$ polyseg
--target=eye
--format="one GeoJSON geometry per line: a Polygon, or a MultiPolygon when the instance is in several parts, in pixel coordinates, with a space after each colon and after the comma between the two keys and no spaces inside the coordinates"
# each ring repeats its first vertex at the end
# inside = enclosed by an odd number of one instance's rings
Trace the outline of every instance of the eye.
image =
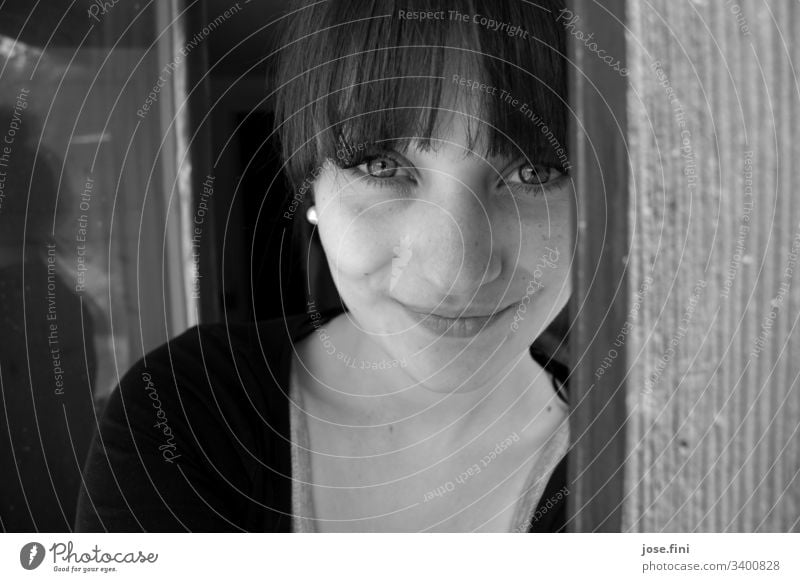
{"type": "Polygon", "coordinates": [[[552,167],[540,164],[523,163],[512,171],[510,178],[506,181],[511,184],[519,184],[531,186],[540,186],[554,181],[564,174],[552,167]]]}
{"type": "Polygon", "coordinates": [[[350,168],[357,173],[358,177],[364,180],[367,184],[378,187],[405,188],[416,183],[413,167],[402,155],[392,150],[383,150],[381,151],[367,152],[358,160],[354,160],[350,168]]]}
{"type": "Polygon", "coordinates": [[[393,158],[383,155],[377,155],[369,158],[357,168],[363,172],[374,178],[390,178],[394,177],[401,165],[393,158]]]}

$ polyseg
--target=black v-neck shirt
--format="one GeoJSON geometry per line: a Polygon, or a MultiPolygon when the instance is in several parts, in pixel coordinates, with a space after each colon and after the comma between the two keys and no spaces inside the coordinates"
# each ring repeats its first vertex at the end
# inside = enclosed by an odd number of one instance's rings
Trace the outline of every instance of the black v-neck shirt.
{"type": "MultiPolygon", "coordinates": [[[[289,383],[293,344],[313,331],[312,321],[304,315],[249,324],[207,324],[194,327],[149,354],[131,368],[109,398],[90,449],[77,509],[76,532],[183,532],[292,532],[292,492],[289,383]]],[[[543,493],[529,532],[565,531],[566,488],[566,456],[557,464],[543,493]]]]}

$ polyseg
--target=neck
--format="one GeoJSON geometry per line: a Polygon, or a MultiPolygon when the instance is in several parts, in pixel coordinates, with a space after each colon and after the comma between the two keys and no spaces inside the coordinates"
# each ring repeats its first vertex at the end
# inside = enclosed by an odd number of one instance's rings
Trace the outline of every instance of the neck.
{"type": "Polygon", "coordinates": [[[336,349],[333,355],[329,344],[326,352],[318,330],[300,342],[305,348],[298,351],[302,361],[299,370],[305,365],[313,376],[305,372],[304,384],[311,387],[314,397],[325,403],[326,408],[336,411],[341,421],[363,426],[368,418],[368,424],[398,424],[418,434],[433,434],[449,426],[455,438],[476,434],[495,422],[515,426],[524,425],[555,397],[549,375],[526,352],[518,354],[502,369],[493,374],[487,381],[474,383],[449,391],[435,390],[411,376],[406,368],[399,365],[375,369],[371,363],[392,363],[391,357],[376,343],[353,325],[345,314],[329,322],[324,331],[336,349]],[[309,380],[315,377],[325,381],[309,380]]]}

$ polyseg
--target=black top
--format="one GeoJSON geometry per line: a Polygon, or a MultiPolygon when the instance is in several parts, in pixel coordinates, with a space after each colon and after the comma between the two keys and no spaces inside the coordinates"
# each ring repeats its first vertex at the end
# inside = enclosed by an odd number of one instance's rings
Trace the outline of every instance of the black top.
{"type": "MultiPolygon", "coordinates": [[[[307,317],[299,316],[250,324],[210,324],[194,327],[146,356],[131,368],[109,399],[85,467],[85,488],[79,497],[76,531],[193,531],[210,532],[233,531],[292,532],[290,420],[288,394],[292,344],[315,329],[307,317]]],[[[566,483],[566,456],[557,466],[541,498],[540,511],[530,529],[531,533],[563,530],[566,497],[557,493],[566,483]]]]}

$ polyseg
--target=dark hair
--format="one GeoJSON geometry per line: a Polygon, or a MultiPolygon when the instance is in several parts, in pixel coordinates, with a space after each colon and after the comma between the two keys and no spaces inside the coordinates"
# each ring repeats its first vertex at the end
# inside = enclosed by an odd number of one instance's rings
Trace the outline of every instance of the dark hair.
{"type": "MultiPolygon", "coordinates": [[[[341,166],[354,164],[364,145],[376,143],[403,151],[412,137],[424,147],[433,147],[440,128],[439,114],[452,105],[464,105],[482,122],[470,123],[469,148],[485,131],[490,155],[525,156],[532,161],[565,170],[567,113],[564,29],[557,19],[564,3],[550,0],[534,3],[523,0],[471,0],[440,2],[428,0],[372,0],[322,1],[313,3],[296,1],[283,33],[271,85],[276,90],[275,122],[291,186],[303,203],[294,215],[301,239],[311,236],[303,218],[311,197],[311,183],[327,159],[341,166]],[[486,86],[472,91],[454,81],[463,76],[486,86]]],[[[531,353],[547,370],[566,379],[563,369],[551,357],[542,362],[542,347],[534,346],[531,353]]]]}
{"type": "Polygon", "coordinates": [[[376,142],[403,150],[410,137],[427,147],[439,128],[438,117],[457,89],[462,95],[471,91],[452,82],[454,73],[497,89],[494,96],[478,89],[471,92],[481,102],[476,113],[484,122],[470,138],[470,148],[481,132],[488,131],[489,154],[524,154],[532,160],[563,169],[565,156],[555,154],[559,146],[566,151],[566,91],[563,28],[556,19],[562,3],[548,0],[543,2],[465,0],[438,4],[429,0],[361,0],[338,2],[328,0],[299,8],[293,13],[281,39],[280,54],[274,77],[276,124],[290,181],[295,189],[313,175],[323,161],[345,162],[338,153],[376,142]],[[444,17],[419,21],[406,15],[430,12],[444,17]],[[516,106],[499,97],[502,90],[518,101],[516,106]],[[468,19],[449,17],[456,11],[468,19]]]}

